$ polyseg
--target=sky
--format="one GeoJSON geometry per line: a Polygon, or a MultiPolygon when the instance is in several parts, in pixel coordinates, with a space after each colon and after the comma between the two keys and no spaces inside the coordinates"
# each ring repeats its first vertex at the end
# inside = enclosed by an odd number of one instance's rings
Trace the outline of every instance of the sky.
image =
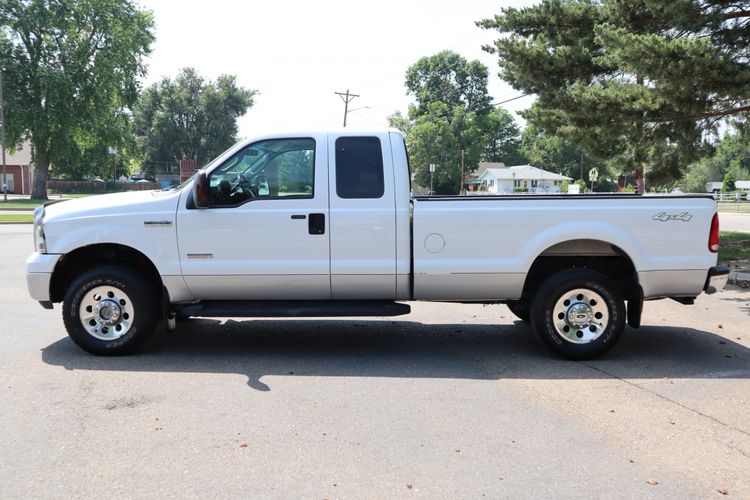
{"type": "MultiPolygon", "coordinates": [[[[349,91],[360,96],[352,100],[347,120],[348,127],[387,127],[387,117],[398,110],[405,114],[412,99],[405,94],[404,77],[407,68],[421,58],[449,49],[471,60],[478,59],[490,69],[489,91],[496,102],[521,95],[498,77],[497,57],[482,51],[481,47],[497,38],[498,32],[476,28],[475,21],[494,16],[503,6],[521,7],[535,0],[508,0],[496,2],[485,0],[382,0],[365,2],[330,0],[305,1],[297,0],[236,1],[224,0],[140,0],[140,5],[153,12],[156,26],[156,41],[147,62],[148,72],[144,85],[150,85],[165,76],[174,77],[180,68],[192,66],[204,77],[214,81],[221,74],[235,75],[239,85],[259,91],[254,106],[239,120],[240,138],[277,130],[340,127],[343,121],[344,103],[336,93],[349,91]]],[[[514,112],[527,108],[533,97],[525,97],[502,105],[524,124],[514,112]]]]}

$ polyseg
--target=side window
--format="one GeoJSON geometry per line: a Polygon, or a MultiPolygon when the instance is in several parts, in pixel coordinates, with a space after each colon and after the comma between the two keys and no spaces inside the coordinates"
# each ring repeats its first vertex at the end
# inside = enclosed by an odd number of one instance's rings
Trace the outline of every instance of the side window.
{"type": "Polygon", "coordinates": [[[277,139],[255,143],[243,148],[210,174],[209,182],[212,206],[221,207],[236,206],[255,199],[312,198],[314,194],[315,141],[311,139],[277,139]]]}
{"type": "Polygon", "coordinates": [[[341,137],[336,140],[336,190],[339,198],[381,198],[384,193],[384,178],[382,152],[380,140],[376,137],[341,137]]]}

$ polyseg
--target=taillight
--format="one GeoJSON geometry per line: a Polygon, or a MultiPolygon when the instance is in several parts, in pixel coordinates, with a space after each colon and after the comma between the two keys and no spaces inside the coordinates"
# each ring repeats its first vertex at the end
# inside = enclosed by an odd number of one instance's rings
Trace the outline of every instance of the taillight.
{"type": "Polygon", "coordinates": [[[719,220],[718,213],[715,213],[712,220],[708,244],[708,248],[710,252],[714,253],[718,252],[719,248],[720,239],[719,228],[719,220]]]}

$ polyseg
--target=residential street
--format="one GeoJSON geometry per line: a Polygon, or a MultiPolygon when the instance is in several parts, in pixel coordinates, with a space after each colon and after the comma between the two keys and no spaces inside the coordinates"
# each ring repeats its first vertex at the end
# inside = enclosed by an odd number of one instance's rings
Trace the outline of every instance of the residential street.
{"type": "Polygon", "coordinates": [[[720,229],[723,231],[727,231],[750,232],[750,214],[735,214],[723,212],[719,213],[720,223],[720,229]]]}
{"type": "Polygon", "coordinates": [[[0,278],[0,409],[0,496],[7,498],[91,497],[458,498],[540,497],[689,498],[750,498],[750,291],[734,288],[684,306],[669,300],[646,303],[642,329],[627,329],[622,341],[603,360],[570,363],[553,357],[505,307],[414,302],[412,315],[393,319],[313,320],[188,320],[174,333],[160,332],[141,355],[118,358],[96,358],[78,349],[65,335],[58,304],[53,311],[44,310],[27,296],[23,262],[31,249],[31,225],[0,225],[0,278]]]}

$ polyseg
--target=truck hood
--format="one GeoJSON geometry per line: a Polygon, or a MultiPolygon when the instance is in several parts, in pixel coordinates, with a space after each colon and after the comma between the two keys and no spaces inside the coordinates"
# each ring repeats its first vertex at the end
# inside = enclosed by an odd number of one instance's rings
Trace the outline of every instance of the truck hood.
{"type": "Polygon", "coordinates": [[[170,204],[176,208],[176,204],[180,191],[137,191],[93,196],[63,201],[45,206],[45,223],[75,219],[134,214],[167,209],[170,204]]]}

